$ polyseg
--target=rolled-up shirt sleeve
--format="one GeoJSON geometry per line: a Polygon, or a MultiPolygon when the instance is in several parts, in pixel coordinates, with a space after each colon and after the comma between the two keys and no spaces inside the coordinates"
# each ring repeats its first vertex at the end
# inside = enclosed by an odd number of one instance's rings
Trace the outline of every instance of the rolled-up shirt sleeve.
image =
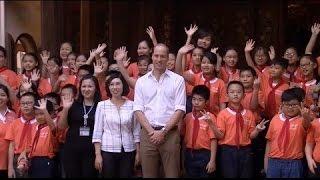
{"type": "Polygon", "coordinates": [[[141,127],[139,122],[137,120],[135,116],[133,116],[133,134],[134,142],[136,143],[140,142],[140,131],[141,127]]]}
{"type": "Polygon", "coordinates": [[[101,103],[103,103],[105,102],[101,102],[99,103],[98,103],[95,114],[95,120],[93,133],[92,138],[92,143],[100,143],[102,142],[102,138],[104,125],[104,115],[101,103]]]}
{"type": "Polygon", "coordinates": [[[133,109],[134,113],[136,111],[142,111],[143,113],[144,109],[143,99],[143,95],[142,88],[143,90],[141,79],[138,79],[136,82],[134,97],[134,105],[133,109]]]}
{"type": "Polygon", "coordinates": [[[186,112],[186,93],[185,82],[183,78],[181,77],[180,76],[177,80],[177,86],[175,92],[175,111],[178,110],[183,110],[181,111],[186,112]]]}

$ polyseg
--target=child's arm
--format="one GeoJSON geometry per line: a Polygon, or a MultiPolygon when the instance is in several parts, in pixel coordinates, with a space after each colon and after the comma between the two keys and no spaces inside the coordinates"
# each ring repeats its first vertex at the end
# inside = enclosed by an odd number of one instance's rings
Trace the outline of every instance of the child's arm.
{"type": "Polygon", "coordinates": [[[119,70],[122,75],[130,87],[134,89],[135,87],[136,81],[137,80],[129,76],[129,74],[127,70],[124,65],[123,60],[128,52],[126,51],[125,47],[122,47],[118,49],[118,53],[116,54],[114,58],[116,61],[119,67],[119,70]]]}
{"type": "Polygon", "coordinates": [[[267,140],[265,152],[264,159],[264,168],[265,174],[267,172],[268,164],[268,156],[270,149],[270,142],[271,141],[267,140]]]}
{"type": "Polygon", "coordinates": [[[269,122],[269,120],[264,120],[266,119],[262,120],[250,134],[250,139],[252,139],[256,138],[261,131],[262,131],[266,128],[265,124],[269,122]]]}
{"type": "Polygon", "coordinates": [[[37,102],[39,102],[39,106],[36,106],[34,107],[42,111],[45,115],[46,122],[50,129],[52,131],[56,129],[56,126],[48,111],[46,105],[47,107],[47,101],[46,99],[42,99],[37,102]]]}
{"type": "Polygon", "coordinates": [[[320,31],[320,24],[316,23],[311,27],[312,36],[311,34],[311,36],[305,50],[305,54],[312,54],[312,51],[315,45],[317,37],[320,31]]]}
{"type": "Polygon", "coordinates": [[[190,43],[193,35],[198,29],[197,25],[194,25],[194,26],[191,24],[189,29],[188,30],[185,28],[184,27],[185,32],[187,35],[187,39],[185,45],[191,44],[190,43]]]}
{"type": "Polygon", "coordinates": [[[8,178],[15,178],[16,176],[14,168],[13,160],[14,158],[14,151],[15,145],[14,141],[10,141],[8,153],[8,178]]]}
{"type": "Polygon", "coordinates": [[[214,122],[209,114],[210,113],[208,113],[204,110],[199,112],[203,115],[204,119],[208,124],[210,128],[213,132],[216,138],[217,139],[219,140],[223,138],[224,137],[224,133],[219,130],[216,123],[214,122]]]}
{"type": "Polygon", "coordinates": [[[154,30],[152,26],[149,26],[146,30],[147,33],[152,41],[152,42],[155,47],[157,45],[157,41],[154,30]]]}
{"type": "Polygon", "coordinates": [[[259,106],[259,92],[260,84],[260,80],[261,79],[257,78],[254,80],[253,87],[253,93],[250,104],[250,109],[253,111],[257,110],[259,106]]]}
{"type": "Polygon", "coordinates": [[[255,66],[252,58],[250,54],[250,53],[254,48],[255,41],[252,40],[254,39],[249,39],[246,43],[246,45],[244,49],[245,53],[245,58],[248,65],[249,66],[253,67],[254,68],[255,66]]]}
{"type": "Polygon", "coordinates": [[[68,123],[67,120],[68,116],[68,112],[74,101],[73,96],[72,94],[68,94],[64,96],[63,96],[61,100],[62,100],[62,104],[63,108],[60,115],[60,120],[58,122],[58,128],[60,129],[64,129],[68,127],[68,123]]]}
{"type": "Polygon", "coordinates": [[[87,61],[86,60],[86,64],[90,64],[88,65],[92,64],[93,59],[96,58],[96,60],[100,59],[100,55],[107,46],[104,42],[103,44],[99,44],[97,48],[90,51],[90,55],[87,61]]]}
{"type": "Polygon", "coordinates": [[[207,173],[211,173],[215,171],[216,169],[216,160],[217,144],[217,140],[215,139],[211,139],[211,146],[210,150],[211,152],[210,156],[210,160],[207,165],[206,167],[207,173]]]}
{"type": "Polygon", "coordinates": [[[48,60],[50,57],[50,52],[46,50],[43,50],[40,55],[42,61],[41,74],[42,77],[47,77],[48,75],[47,67],[46,67],[48,60]]]}
{"type": "Polygon", "coordinates": [[[194,47],[194,46],[189,44],[187,45],[186,45],[180,48],[177,54],[175,69],[175,72],[180,75],[182,75],[185,68],[184,64],[183,66],[182,63],[182,57],[188,52],[195,48],[194,47]]]}
{"type": "Polygon", "coordinates": [[[315,170],[313,169],[317,168],[316,162],[314,160],[312,156],[315,144],[315,143],[306,142],[305,148],[305,152],[308,165],[309,170],[314,174],[315,174],[315,170]]]}
{"type": "Polygon", "coordinates": [[[308,130],[309,126],[310,128],[311,122],[313,120],[311,116],[310,115],[310,110],[308,108],[304,107],[302,103],[301,102],[301,107],[300,111],[303,118],[302,124],[305,130],[308,130]]]}
{"type": "Polygon", "coordinates": [[[217,52],[219,48],[217,47],[213,48],[212,47],[211,52],[214,53],[217,57],[217,62],[215,71],[218,73],[219,73],[222,63],[222,59],[221,55],[217,52]]]}

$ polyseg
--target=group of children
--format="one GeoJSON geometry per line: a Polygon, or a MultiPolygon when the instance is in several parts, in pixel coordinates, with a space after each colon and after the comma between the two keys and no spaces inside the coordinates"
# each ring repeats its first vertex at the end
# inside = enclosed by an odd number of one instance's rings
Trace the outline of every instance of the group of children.
{"type": "MultiPolygon", "coordinates": [[[[238,69],[239,53],[235,47],[227,47],[224,52],[213,46],[213,34],[208,30],[191,25],[189,29],[185,29],[188,38],[185,45],[175,54],[169,53],[167,64],[168,69],[184,77],[187,91],[187,111],[184,119],[178,124],[183,138],[182,147],[184,175],[188,177],[209,177],[213,175],[225,177],[239,177],[248,178],[266,173],[266,177],[305,177],[308,171],[311,176],[320,176],[320,150],[318,141],[320,137],[319,98],[320,85],[317,84],[320,70],[320,59],[315,59],[311,54],[320,30],[320,24],[314,24],[311,29],[312,34],[304,55],[298,56],[297,51],[294,47],[289,47],[282,56],[276,57],[274,48],[256,47],[253,40],[248,40],[244,49],[245,59],[248,66],[238,69]]],[[[134,100],[135,81],[152,69],[152,47],[146,39],[138,44],[136,62],[130,62],[125,46],[115,50],[112,57],[107,57],[104,51],[106,44],[99,44],[97,48],[90,51],[90,56],[75,53],[70,42],[61,43],[59,56],[51,56],[49,51],[42,51],[39,55],[27,52],[22,59],[22,74],[17,74],[6,67],[6,50],[0,46],[0,177],[64,177],[62,158],[63,146],[68,128],[61,128],[57,125],[62,111],[70,105],[70,98],[77,98],[79,83],[86,74],[94,75],[98,79],[102,100],[108,99],[105,82],[111,72],[119,71],[131,87],[127,99],[134,100]]],[[[153,27],[148,27],[147,32],[154,45],[158,44],[153,27]]]]}

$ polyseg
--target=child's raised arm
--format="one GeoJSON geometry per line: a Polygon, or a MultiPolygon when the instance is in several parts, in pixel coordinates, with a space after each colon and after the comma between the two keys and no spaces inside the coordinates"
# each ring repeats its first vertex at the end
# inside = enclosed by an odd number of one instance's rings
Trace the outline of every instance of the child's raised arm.
{"type": "Polygon", "coordinates": [[[126,59],[127,55],[126,47],[119,47],[121,48],[117,49],[117,53],[114,55],[114,59],[115,59],[119,67],[119,70],[122,75],[127,82],[130,87],[134,89],[135,88],[136,80],[134,78],[130,77],[128,72],[124,65],[124,60],[126,59]]]}
{"type": "Polygon", "coordinates": [[[157,45],[157,41],[154,30],[152,26],[149,26],[146,30],[147,33],[152,41],[152,42],[155,47],[157,45]]]}
{"type": "Polygon", "coordinates": [[[189,29],[188,30],[185,28],[184,28],[186,35],[187,33],[187,38],[186,42],[185,46],[186,45],[190,44],[193,34],[198,30],[198,26],[197,25],[193,25],[191,24],[189,29]]]}
{"type": "Polygon", "coordinates": [[[245,53],[245,58],[248,65],[249,66],[253,67],[254,68],[255,66],[252,58],[250,54],[250,53],[254,48],[255,41],[252,40],[254,39],[248,39],[250,40],[246,41],[246,44],[244,49],[245,53]]]}
{"type": "Polygon", "coordinates": [[[178,74],[182,75],[184,71],[185,67],[182,63],[182,57],[187,53],[193,49],[194,49],[194,46],[190,44],[188,44],[180,48],[177,54],[175,69],[175,72],[178,74]]]}
{"type": "Polygon", "coordinates": [[[314,23],[314,24],[311,28],[312,35],[311,36],[305,50],[305,54],[312,54],[312,51],[315,45],[317,37],[320,31],[320,24],[316,23],[314,23]]]}

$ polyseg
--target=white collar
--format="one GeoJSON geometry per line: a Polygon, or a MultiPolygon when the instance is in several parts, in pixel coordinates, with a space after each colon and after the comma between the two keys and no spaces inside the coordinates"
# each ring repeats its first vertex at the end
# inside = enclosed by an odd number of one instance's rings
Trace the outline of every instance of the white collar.
{"type": "Polygon", "coordinates": [[[6,116],[8,112],[11,112],[11,110],[9,110],[8,106],[6,110],[4,113],[5,114],[1,114],[0,112],[0,121],[3,121],[1,122],[6,123],[6,116]]]}
{"type": "MultiPolygon", "coordinates": [[[[282,113],[278,115],[280,116],[279,117],[281,121],[285,121],[286,119],[285,115],[282,113]]],[[[296,116],[294,117],[289,119],[289,121],[295,120],[295,119],[299,117],[300,116],[296,116]]]]}
{"type": "MultiPolygon", "coordinates": [[[[210,84],[216,83],[215,82],[219,79],[216,77],[214,78],[211,80],[210,79],[210,84]]],[[[205,81],[205,79],[202,73],[201,78],[201,79],[205,81]]]]}
{"type": "MultiPolygon", "coordinates": [[[[23,124],[27,122],[26,121],[21,115],[20,119],[23,124]]],[[[37,122],[35,118],[33,118],[30,122],[30,124],[33,124],[37,122]]]]}
{"type": "MultiPolygon", "coordinates": [[[[226,108],[232,115],[236,115],[236,112],[232,110],[228,107],[226,108]]],[[[246,109],[243,109],[241,113],[241,115],[244,115],[246,113],[246,109]]]]}

